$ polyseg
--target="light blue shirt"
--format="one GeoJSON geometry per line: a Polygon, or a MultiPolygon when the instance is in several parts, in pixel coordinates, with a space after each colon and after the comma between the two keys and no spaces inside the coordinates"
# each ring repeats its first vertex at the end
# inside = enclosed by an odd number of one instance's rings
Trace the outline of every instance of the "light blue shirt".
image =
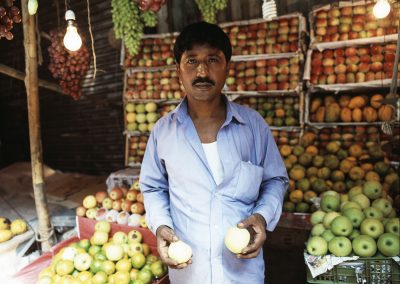
{"type": "Polygon", "coordinates": [[[149,138],[140,173],[140,187],[144,195],[147,223],[154,234],[160,225],[166,225],[174,229],[178,237],[189,245],[193,251],[192,264],[181,270],[169,269],[170,282],[174,284],[199,284],[246,283],[259,284],[264,283],[264,263],[262,250],[255,259],[239,259],[227,249],[224,243],[224,236],[228,229],[252,214],[259,213],[266,219],[268,231],[272,231],[279,221],[284,194],[288,183],[287,173],[274,139],[268,126],[260,115],[254,110],[229,101],[224,97],[227,109],[226,119],[217,134],[218,150],[224,170],[224,177],[220,185],[216,185],[195,127],[188,113],[186,99],[173,111],[157,122],[149,138]]]}

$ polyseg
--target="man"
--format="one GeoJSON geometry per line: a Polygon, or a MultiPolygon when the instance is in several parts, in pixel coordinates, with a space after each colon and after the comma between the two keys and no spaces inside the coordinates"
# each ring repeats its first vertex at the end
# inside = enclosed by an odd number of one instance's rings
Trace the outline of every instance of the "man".
{"type": "Polygon", "coordinates": [[[186,92],[186,97],[176,109],[157,122],[149,138],[141,169],[140,185],[143,192],[148,226],[157,236],[158,250],[162,259],[170,268],[169,273],[170,281],[174,284],[197,283],[201,284],[242,283],[264,283],[264,265],[262,249],[266,236],[266,229],[273,231],[280,217],[283,197],[288,183],[287,173],[269,128],[263,119],[256,111],[229,101],[221,92],[227,78],[232,50],[229,38],[218,26],[203,22],[199,22],[186,27],[177,38],[174,48],[177,72],[186,92]],[[235,255],[224,246],[224,237],[229,227],[237,225],[250,230],[253,235],[253,241],[239,254],[235,255]],[[193,249],[192,259],[183,264],[178,264],[167,256],[168,244],[181,239],[193,249]]]}

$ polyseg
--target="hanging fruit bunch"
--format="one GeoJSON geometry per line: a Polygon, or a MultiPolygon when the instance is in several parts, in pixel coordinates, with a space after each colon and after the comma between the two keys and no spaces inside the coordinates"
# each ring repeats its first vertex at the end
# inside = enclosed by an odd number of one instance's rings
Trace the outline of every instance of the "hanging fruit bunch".
{"type": "Polygon", "coordinates": [[[139,8],[139,4],[135,1],[131,0],[112,0],[112,18],[114,26],[115,35],[117,39],[122,39],[124,43],[129,54],[133,56],[138,54],[140,45],[141,39],[144,33],[144,26],[151,27],[156,26],[157,22],[157,17],[156,13],[151,10],[143,11],[139,8]]]}
{"type": "Polygon", "coordinates": [[[50,32],[51,44],[48,49],[50,57],[50,63],[48,67],[54,78],[58,79],[62,90],[76,100],[80,98],[82,94],[82,81],[88,70],[90,61],[90,58],[88,50],[84,45],[77,51],[68,51],[63,44],[64,30],[57,29],[50,32]]]}
{"type": "Polygon", "coordinates": [[[216,23],[216,15],[218,10],[222,10],[226,8],[228,0],[196,0],[196,2],[202,14],[204,21],[211,23],[216,23]]]}
{"type": "Polygon", "coordinates": [[[13,39],[13,35],[11,31],[14,23],[20,23],[22,19],[21,17],[19,8],[16,6],[14,6],[14,0],[0,0],[0,39],[5,38],[8,40],[12,40],[13,39]]]}
{"type": "Polygon", "coordinates": [[[160,10],[161,6],[165,4],[166,2],[166,0],[139,0],[139,9],[143,11],[149,11],[157,12],[160,10]]]}

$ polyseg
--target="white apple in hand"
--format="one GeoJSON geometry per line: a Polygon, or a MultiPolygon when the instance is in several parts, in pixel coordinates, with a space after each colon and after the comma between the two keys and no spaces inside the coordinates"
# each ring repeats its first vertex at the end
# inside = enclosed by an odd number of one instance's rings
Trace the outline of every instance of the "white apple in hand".
{"type": "Polygon", "coordinates": [[[239,228],[235,226],[230,228],[229,228],[225,236],[225,237],[224,241],[227,248],[232,252],[236,254],[241,253],[244,248],[249,244],[250,240],[250,234],[248,230],[244,228],[239,228]]]}
{"type": "Polygon", "coordinates": [[[180,241],[173,242],[169,245],[168,250],[168,256],[179,264],[187,262],[191,257],[192,255],[192,251],[191,247],[182,241],[178,240],[180,241]]]}
{"type": "Polygon", "coordinates": [[[328,250],[328,246],[327,241],[323,238],[319,236],[316,236],[309,238],[306,248],[307,248],[307,252],[312,255],[319,256],[326,255],[326,254],[328,250]]]}
{"type": "Polygon", "coordinates": [[[360,231],[362,235],[368,235],[375,239],[377,239],[380,235],[384,233],[384,227],[381,221],[375,218],[367,218],[361,223],[360,227],[360,231]]]}
{"type": "Polygon", "coordinates": [[[355,237],[352,242],[353,249],[355,254],[362,257],[370,257],[374,255],[376,253],[377,247],[375,240],[371,237],[367,235],[360,235],[356,237],[355,237]]]}
{"type": "Polygon", "coordinates": [[[352,252],[352,245],[351,241],[347,238],[342,236],[338,236],[329,241],[328,246],[329,251],[336,256],[342,257],[347,256],[352,252]]]}
{"type": "Polygon", "coordinates": [[[378,250],[384,255],[388,257],[393,257],[399,254],[400,252],[400,241],[398,236],[392,233],[383,233],[379,238],[377,242],[378,250]]]}
{"type": "Polygon", "coordinates": [[[74,257],[74,266],[77,270],[82,271],[88,270],[90,266],[92,261],[92,257],[87,253],[80,253],[74,257]]]}

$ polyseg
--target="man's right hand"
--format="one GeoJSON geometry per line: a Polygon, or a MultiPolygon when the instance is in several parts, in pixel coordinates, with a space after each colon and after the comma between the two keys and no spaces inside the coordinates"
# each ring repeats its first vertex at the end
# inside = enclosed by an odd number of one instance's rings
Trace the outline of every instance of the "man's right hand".
{"type": "Polygon", "coordinates": [[[161,260],[169,267],[173,269],[181,269],[186,267],[193,262],[192,261],[191,258],[188,262],[179,264],[168,256],[168,248],[170,244],[170,243],[178,241],[179,239],[176,235],[174,231],[170,227],[163,225],[162,225],[157,229],[156,233],[157,239],[157,247],[161,260]]]}

